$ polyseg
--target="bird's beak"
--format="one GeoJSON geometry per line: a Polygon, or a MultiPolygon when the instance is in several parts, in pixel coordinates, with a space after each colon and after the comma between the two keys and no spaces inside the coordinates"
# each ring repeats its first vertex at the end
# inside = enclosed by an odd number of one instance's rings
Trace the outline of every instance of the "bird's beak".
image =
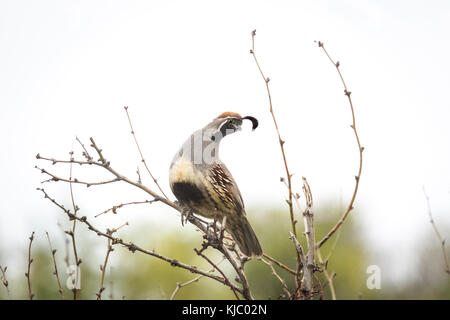
{"type": "Polygon", "coordinates": [[[252,130],[255,130],[258,126],[258,120],[254,117],[250,116],[246,116],[246,117],[241,118],[244,119],[242,120],[246,119],[251,121],[252,123],[252,130]]]}

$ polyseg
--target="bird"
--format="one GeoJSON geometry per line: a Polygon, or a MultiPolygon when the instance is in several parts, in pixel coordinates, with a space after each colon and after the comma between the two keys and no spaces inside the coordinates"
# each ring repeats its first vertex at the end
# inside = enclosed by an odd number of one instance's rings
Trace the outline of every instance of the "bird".
{"type": "Polygon", "coordinates": [[[169,183],[172,191],[180,204],[192,212],[206,218],[221,222],[225,221],[225,230],[230,234],[242,253],[250,258],[259,258],[263,253],[259,241],[247,218],[242,195],[233,177],[227,167],[219,158],[219,147],[223,138],[240,130],[244,119],[252,122],[252,131],[258,127],[258,121],[255,117],[249,116],[243,117],[237,113],[228,111],[221,114],[204,127],[194,132],[183,144],[172,160],[169,171],[169,183]]]}

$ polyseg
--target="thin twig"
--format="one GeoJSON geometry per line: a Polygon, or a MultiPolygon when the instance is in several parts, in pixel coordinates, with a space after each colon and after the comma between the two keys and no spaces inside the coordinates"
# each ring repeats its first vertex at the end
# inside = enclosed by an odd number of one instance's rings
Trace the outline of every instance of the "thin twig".
{"type": "Polygon", "coordinates": [[[282,277],[278,274],[273,266],[272,262],[268,261],[265,261],[265,260],[261,258],[261,261],[270,267],[273,275],[279,280],[282,286],[282,287],[286,294],[289,299],[292,297],[286,282],[282,277]]]}
{"type": "MultiPolygon", "coordinates": [[[[71,236],[76,268],[75,277],[76,275],[74,288],[72,289],[73,293],[73,299],[76,300],[77,298],[77,293],[79,290],[78,286],[79,278],[79,266],[82,262],[82,260],[78,258],[75,233],[76,231],[76,219],[74,219],[73,222],[72,230],[67,233],[71,236]]],[[[73,154],[75,154],[71,150],[70,155],[70,168],[69,183],[71,199],[74,213],[75,217],[79,209],[75,202],[73,191],[72,180],[73,160],[74,162],[73,154]]]]}
{"type": "Polygon", "coordinates": [[[318,276],[315,274],[313,274],[315,279],[316,279],[317,282],[319,287],[319,295],[320,293],[319,299],[322,300],[324,299],[324,294],[323,287],[318,276]]]}
{"type": "Polygon", "coordinates": [[[60,181],[69,183],[70,184],[74,183],[86,185],[86,187],[90,187],[96,185],[101,185],[108,184],[120,181],[117,177],[113,179],[103,181],[95,182],[91,182],[81,181],[76,178],[72,179],[68,179],[61,177],[55,175],[49,172],[48,171],[37,166],[34,167],[40,171],[41,171],[41,173],[49,175],[52,178],[43,181],[40,183],[56,182],[60,181]]]}
{"type": "Polygon", "coordinates": [[[107,241],[107,250],[105,258],[103,265],[100,265],[101,275],[101,277],[99,289],[97,293],[96,292],[97,300],[101,300],[101,296],[103,292],[105,289],[103,285],[106,271],[106,269],[109,257],[111,252],[114,250],[111,244],[111,240],[109,238],[107,241]]]}
{"type": "Polygon", "coordinates": [[[343,230],[342,228],[338,228],[340,229],[338,230],[334,241],[331,248],[330,249],[326,258],[325,260],[326,264],[330,259],[336,247],[343,230]]]}
{"type": "Polygon", "coordinates": [[[131,131],[131,135],[132,134],[137,148],[141,158],[141,160],[145,167],[148,173],[153,180],[156,185],[162,194],[167,200],[168,198],[160,186],[157,180],[150,171],[144,158],[142,152],[135,134],[131,120],[129,114],[128,110],[128,106],[125,106],[124,108],[126,113],[131,131]]]}
{"type": "MultiPolygon", "coordinates": [[[[190,280],[183,283],[181,283],[177,282],[174,291],[173,290],[171,297],[168,299],[170,300],[174,300],[175,296],[181,288],[191,284],[195,282],[198,282],[201,277],[204,277],[201,275],[198,276],[190,280]]],[[[214,270],[216,269],[211,269],[214,270]]]]}
{"type": "MultiPolygon", "coordinates": [[[[102,294],[105,289],[104,284],[104,282],[106,271],[107,266],[110,255],[111,252],[115,250],[113,248],[111,239],[107,239],[107,249],[105,259],[103,265],[100,265],[101,274],[101,278],[98,292],[96,293],[97,299],[97,300],[101,300],[101,298],[102,294]]],[[[118,227],[111,230],[107,229],[107,234],[111,235],[116,232],[120,229],[125,226],[127,226],[130,224],[127,222],[118,227]]]]}
{"type": "Polygon", "coordinates": [[[74,161],[60,160],[51,158],[43,157],[39,154],[35,155],[37,159],[48,161],[54,164],[58,163],[65,164],[70,164],[72,163],[82,165],[93,165],[98,166],[103,168],[111,173],[119,179],[119,181],[123,181],[140,189],[144,191],[156,199],[177,210],[180,210],[174,203],[159,195],[139,182],[136,182],[122,175],[112,168],[110,166],[108,161],[103,157],[102,152],[94,142],[93,138],[89,138],[91,139],[92,147],[96,150],[100,157],[99,162],[92,161],[88,161],[72,160],[74,161]]]}
{"type": "Polygon", "coordinates": [[[229,286],[233,292],[237,300],[241,300],[240,299],[234,287],[231,283],[229,279],[221,269],[210,259],[199,250],[195,248],[194,249],[195,253],[200,256],[204,259],[216,270],[220,273],[225,280],[225,284],[229,286]]]}
{"type": "Polygon", "coordinates": [[[446,239],[443,238],[440,233],[432,216],[432,212],[431,207],[430,200],[426,192],[425,187],[426,186],[423,186],[423,190],[427,203],[429,219],[430,224],[431,224],[438,239],[441,245],[442,252],[445,268],[445,272],[450,275],[450,266],[446,252],[446,246],[445,248],[446,243],[446,239]]]}
{"type": "Polygon", "coordinates": [[[355,136],[359,154],[359,167],[357,175],[355,177],[355,185],[352,197],[348,206],[346,210],[340,219],[336,224],[316,245],[317,248],[319,248],[338,230],[354,207],[353,207],[356,197],[358,191],[359,185],[362,169],[363,159],[363,155],[364,147],[362,147],[360,141],[356,126],[356,120],[354,108],[353,103],[351,97],[351,93],[348,89],[340,70],[340,65],[339,61],[335,62],[328,53],[324,46],[323,42],[318,41],[318,45],[323,51],[335,67],[338,73],[344,88],[344,93],[348,99],[351,111],[352,119],[352,123],[351,127],[353,131],[355,136]]]}
{"type": "Polygon", "coordinates": [[[274,113],[270,89],[269,84],[270,79],[264,75],[257,58],[255,52],[255,42],[256,30],[252,30],[252,48],[250,51],[254,59],[260,73],[265,83],[266,88],[269,102],[270,111],[277,134],[282,156],[286,174],[288,189],[289,193],[287,202],[289,207],[289,210],[293,233],[297,238],[296,227],[296,221],[294,217],[293,206],[292,200],[293,200],[292,184],[291,180],[293,175],[290,173],[285,152],[284,147],[285,141],[281,137],[277,121],[274,113]]]}
{"type": "MultiPolygon", "coordinates": [[[[292,174],[291,174],[288,166],[287,159],[284,147],[285,141],[281,137],[281,136],[276,118],[273,108],[271,93],[269,83],[271,78],[266,77],[260,65],[255,53],[255,42],[256,30],[253,30],[251,34],[252,36],[252,47],[250,53],[253,57],[257,67],[264,81],[266,88],[268,99],[269,105],[269,109],[275,127],[285,169],[287,182],[286,184],[288,189],[288,198],[286,201],[288,205],[291,224],[293,233],[296,238],[297,236],[296,225],[297,221],[295,220],[293,206],[292,178],[292,174]]],[[[301,265],[300,257],[297,253],[297,265],[301,265]]],[[[296,275],[296,286],[299,286],[298,278],[296,275]]],[[[280,179],[284,182],[284,178],[280,179]]]]}
{"type": "Polygon", "coordinates": [[[11,294],[9,288],[9,283],[6,276],[7,266],[4,267],[0,266],[0,270],[2,274],[1,280],[6,289],[8,296],[9,299],[11,299],[11,294]]]}
{"type": "Polygon", "coordinates": [[[83,156],[89,161],[93,160],[93,159],[90,155],[88,151],[84,145],[77,136],[76,139],[76,140],[80,145],[84,151],[83,152],[83,156]]]}
{"type": "Polygon", "coordinates": [[[121,208],[125,206],[141,204],[151,204],[158,201],[159,200],[155,199],[153,200],[137,201],[125,203],[122,203],[118,205],[116,205],[94,216],[96,218],[101,215],[105,214],[111,211],[115,214],[117,214],[117,209],[121,208]]]}
{"type": "MultiPolygon", "coordinates": [[[[169,300],[173,300],[175,296],[181,288],[182,288],[191,284],[199,281],[203,276],[204,275],[199,275],[194,278],[185,282],[181,283],[177,282],[176,285],[176,286],[169,299],[169,300]]],[[[220,261],[215,264],[218,266],[224,261],[225,261],[225,257],[223,257],[220,261]]],[[[212,273],[212,272],[216,271],[216,270],[213,266],[208,272],[212,273]]]]}
{"type": "MultiPolygon", "coordinates": [[[[144,191],[155,199],[151,201],[159,201],[175,209],[180,213],[183,212],[183,208],[177,203],[171,201],[162,195],[160,195],[139,182],[134,181],[122,175],[110,166],[110,162],[104,156],[102,151],[91,136],[91,146],[98,155],[98,160],[93,160],[85,155],[86,161],[76,160],[71,157],[70,161],[43,157],[39,154],[35,155],[37,159],[45,160],[55,164],[59,163],[63,164],[96,165],[110,172],[119,180],[127,183],[144,191]]],[[[236,254],[239,264],[233,257],[228,249],[224,245],[223,240],[227,238],[225,235],[222,239],[221,234],[214,234],[211,242],[216,244],[213,247],[221,252],[230,263],[237,273],[237,281],[241,284],[242,288],[230,283],[229,285],[223,277],[209,275],[207,276],[228,286],[237,292],[241,293],[245,299],[253,299],[249,286],[248,281],[243,270],[243,264],[246,262],[240,257],[238,252],[232,251],[236,254]]],[[[86,217],[79,217],[66,209],[52,198],[52,202],[63,210],[71,220],[81,221],[88,226],[90,230],[95,232],[100,236],[108,238],[112,240],[112,245],[119,244],[126,247],[132,252],[139,251],[151,255],[168,262],[172,265],[186,269],[198,274],[206,274],[206,271],[200,271],[195,267],[180,263],[176,260],[165,257],[153,251],[148,251],[138,247],[132,243],[127,243],[121,239],[113,237],[93,227],[92,224],[88,223],[86,217]]],[[[198,217],[191,215],[187,220],[209,237],[208,224],[198,217]]],[[[72,177],[70,177],[68,183],[73,182],[72,177]]],[[[42,189],[37,189],[42,191],[46,197],[48,197],[42,189]]],[[[75,205],[74,212],[79,209],[75,205]]]]}
{"type": "Polygon", "coordinates": [[[303,248],[302,247],[298,240],[292,232],[290,232],[290,237],[289,237],[293,242],[298,253],[300,257],[300,264],[301,262],[299,269],[300,269],[307,264],[307,263],[303,248]]]}
{"type": "MultiPolygon", "coordinates": [[[[71,211],[67,209],[62,205],[58,203],[55,199],[51,198],[45,190],[41,188],[36,189],[44,194],[44,198],[48,199],[55,205],[63,211],[70,219],[74,219],[81,222],[85,224],[89,230],[96,233],[99,236],[107,238],[112,240],[112,244],[119,244],[125,247],[133,253],[137,251],[157,258],[167,262],[172,266],[177,267],[188,270],[193,273],[200,274],[217,281],[228,286],[232,286],[237,292],[242,293],[243,289],[239,288],[232,284],[226,282],[224,278],[214,275],[212,275],[206,271],[200,270],[195,266],[191,266],[178,261],[178,260],[169,258],[158,253],[154,250],[150,251],[142,248],[138,246],[133,243],[124,241],[120,238],[115,237],[111,235],[106,232],[101,231],[90,223],[85,216],[79,217],[74,215],[71,211]]],[[[198,225],[200,229],[203,226],[198,225]]]]}
{"type": "Polygon", "coordinates": [[[304,253],[304,251],[300,243],[295,235],[291,232],[289,237],[293,242],[296,249],[297,255],[297,270],[295,274],[295,283],[296,285],[295,294],[293,298],[296,298],[298,293],[301,288],[300,273],[304,266],[307,266],[307,259],[304,253]]]}
{"type": "Polygon", "coordinates": [[[50,238],[50,237],[47,231],[46,234],[51,252],[53,260],[54,266],[54,270],[53,274],[55,275],[57,281],[58,289],[59,294],[60,292],[61,298],[62,299],[64,299],[63,291],[61,285],[58,272],[56,260],[55,255],[57,250],[55,249],[53,249],[50,238]]]}
{"type": "Polygon", "coordinates": [[[70,241],[67,237],[67,235],[61,224],[58,222],[57,224],[63,234],[65,249],[64,261],[66,265],[66,268],[68,268],[70,267],[69,256],[69,249],[70,241]]]}
{"type": "Polygon", "coordinates": [[[282,263],[270,256],[264,253],[263,252],[263,257],[267,258],[269,260],[281,268],[290,273],[293,275],[296,275],[296,271],[293,270],[288,267],[282,263]]]}
{"type": "Polygon", "coordinates": [[[34,296],[33,292],[32,294],[31,283],[31,277],[30,273],[31,269],[31,265],[33,261],[33,260],[31,257],[31,249],[32,243],[34,239],[34,232],[35,234],[34,230],[29,238],[28,255],[28,266],[26,274],[25,272],[25,276],[27,279],[28,291],[29,299],[32,300],[34,296]]]}
{"type": "Polygon", "coordinates": [[[322,258],[321,254],[320,249],[316,249],[318,250],[316,251],[319,262],[323,267],[323,271],[329,285],[331,294],[332,300],[336,300],[336,294],[333,281],[334,277],[332,273],[332,275],[329,274],[328,269],[328,259],[324,261],[322,258]]]}
{"type": "Polygon", "coordinates": [[[230,263],[235,271],[236,271],[239,283],[242,285],[242,294],[245,299],[250,300],[254,300],[250,290],[250,287],[246,276],[243,269],[244,268],[244,264],[247,260],[243,259],[234,247],[234,251],[237,257],[238,262],[232,257],[229,250],[225,247],[223,243],[221,243],[219,249],[219,250],[226,258],[230,263]]]}

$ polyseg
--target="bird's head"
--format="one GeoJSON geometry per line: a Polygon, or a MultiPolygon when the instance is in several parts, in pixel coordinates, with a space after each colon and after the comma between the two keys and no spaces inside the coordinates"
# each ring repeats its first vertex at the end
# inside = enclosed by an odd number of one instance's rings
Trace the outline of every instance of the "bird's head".
{"type": "Polygon", "coordinates": [[[242,117],[240,114],[232,112],[224,112],[212,121],[207,127],[207,129],[212,130],[211,140],[216,141],[220,140],[224,137],[233,133],[240,130],[243,122],[243,120],[248,120],[252,122],[252,130],[255,130],[258,126],[258,120],[252,116],[248,116],[242,117]]]}

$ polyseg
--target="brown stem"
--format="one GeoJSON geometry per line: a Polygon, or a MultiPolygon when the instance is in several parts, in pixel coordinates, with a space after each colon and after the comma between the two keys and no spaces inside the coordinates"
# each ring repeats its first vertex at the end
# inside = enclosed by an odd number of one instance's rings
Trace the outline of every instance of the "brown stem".
{"type": "Polygon", "coordinates": [[[53,249],[50,238],[50,237],[47,231],[46,234],[51,252],[54,266],[54,270],[53,274],[55,275],[57,281],[58,291],[61,296],[61,299],[65,300],[64,299],[63,291],[62,289],[59,277],[57,266],[55,254],[56,254],[56,249],[53,249]]]}
{"type": "MultiPolygon", "coordinates": [[[[196,277],[183,283],[181,283],[177,282],[174,290],[169,299],[169,300],[173,300],[180,289],[191,284],[199,281],[203,276],[204,275],[200,275],[196,277]]],[[[219,262],[215,264],[216,266],[220,265],[224,260],[225,262],[225,257],[223,257],[219,262]]],[[[208,271],[209,272],[211,273],[217,270],[213,267],[213,268],[208,271]]]]}
{"type": "Polygon", "coordinates": [[[162,194],[167,200],[168,198],[160,186],[157,180],[150,171],[144,158],[142,152],[135,134],[131,120],[129,115],[128,108],[126,105],[124,108],[126,113],[131,131],[131,135],[132,134],[137,148],[141,158],[141,160],[145,167],[148,173],[162,194]]]}
{"type": "MultiPolygon", "coordinates": [[[[72,288],[73,294],[73,299],[76,300],[77,298],[77,293],[79,290],[77,287],[78,283],[79,275],[78,269],[79,271],[79,266],[82,262],[82,260],[78,258],[77,248],[75,235],[76,227],[76,219],[74,219],[72,229],[70,233],[68,234],[71,236],[74,256],[75,260],[76,270],[75,275],[76,273],[75,285],[73,289],[72,288]]],[[[75,203],[72,184],[72,180],[73,160],[74,160],[73,155],[73,151],[71,151],[70,154],[70,168],[69,183],[71,199],[75,217],[79,209],[77,205],[75,203]]]]}
{"type": "Polygon", "coordinates": [[[29,241],[30,239],[28,250],[28,266],[27,271],[25,274],[26,279],[27,277],[28,292],[29,298],[31,301],[34,297],[34,294],[32,293],[31,284],[31,277],[30,273],[31,269],[31,265],[33,261],[33,260],[31,257],[31,249],[32,243],[34,239],[34,232],[35,234],[34,230],[29,238],[29,241]]]}
{"type": "Polygon", "coordinates": [[[118,205],[116,205],[94,216],[96,218],[101,215],[105,214],[111,211],[115,214],[117,213],[117,209],[121,208],[125,206],[141,204],[150,204],[154,202],[155,202],[159,201],[155,199],[154,200],[136,201],[126,203],[122,203],[118,205]]]}
{"type": "Polygon", "coordinates": [[[200,251],[202,250],[194,249],[197,255],[201,256],[204,259],[216,270],[220,273],[225,280],[227,285],[230,287],[234,294],[237,300],[241,300],[240,299],[234,287],[231,283],[229,279],[221,269],[211,260],[200,251]]]}
{"type": "Polygon", "coordinates": [[[261,259],[261,261],[270,267],[273,275],[279,280],[282,286],[282,287],[286,294],[289,299],[291,299],[292,296],[290,292],[286,282],[285,281],[276,271],[273,266],[272,262],[268,261],[266,261],[263,259],[261,259]]]}
{"type": "Polygon", "coordinates": [[[356,176],[355,177],[355,185],[353,193],[347,209],[333,228],[316,244],[316,247],[319,248],[339,229],[347,217],[350,212],[355,207],[353,207],[356,197],[358,191],[361,174],[362,170],[363,158],[363,151],[364,149],[361,145],[359,137],[357,130],[356,125],[355,113],[353,103],[351,97],[351,93],[348,89],[345,82],[341,72],[339,68],[340,64],[338,61],[336,63],[330,56],[325,48],[323,43],[319,41],[318,45],[323,51],[331,62],[335,67],[338,73],[344,88],[344,93],[348,99],[351,111],[352,119],[352,123],[351,127],[353,131],[355,136],[359,154],[359,168],[356,176]]]}
{"type": "Polygon", "coordinates": [[[99,290],[96,295],[97,295],[97,300],[101,300],[101,296],[104,290],[105,290],[104,286],[104,282],[106,270],[107,265],[110,254],[114,249],[112,247],[111,243],[111,239],[108,239],[107,244],[107,250],[105,258],[103,265],[100,265],[101,275],[99,290]]]}
{"type": "Polygon", "coordinates": [[[293,275],[297,274],[295,273],[297,272],[293,270],[288,267],[282,263],[270,256],[264,253],[263,252],[263,257],[267,258],[269,260],[281,268],[290,273],[293,275]]]}
{"type": "Polygon", "coordinates": [[[292,230],[295,236],[297,236],[296,229],[296,221],[294,217],[293,207],[292,198],[293,200],[292,185],[291,180],[292,176],[289,169],[285,152],[284,147],[285,142],[281,137],[278,125],[273,108],[272,100],[271,95],[269,84],[270,79],[265,76],[261,68],[255,53],[255,43],[256,29],[252,33],[252,48],[250,51],[254,59],[258,69],[265,83],[269,104],[269,108],[276,131],[285,169],[286,173],[287,182],[288,190],[288,198],[287,202],[289,207],[290,218],[291,220],[292,230]]]}
{"type": "MultiPolygon", "coordinates": [[[[142,248],[138,246],[133,243],[124,241],[120,238],[113,237],[112,235],[101,231],[90,223],[85,216],[81,217],[76,216],[62,205],[58,203],[55,199],[51,198],[44,189],[40,188],[36,189],[44,194],[44,197],[50,201],[62,210],[70,219],[74,219],[81,222],[86,225],[88,229],[94,232],[99,236],[101,236],[111,240],[112,241],[112,245],[116,244],[120,244],[121,246],[125,247],[133,253],[137,251],[157,258],[164,261],[168,262],[172,266],[177,267],[188,270],[193,273],[202,275],[209,278],[219,282],[225,285],[230,286],[225,280],[224,278],[211,274],[206,271],[200,270],[195,266],[191,266],[178,261],[178,260],[169,258],[158,253],[154,250],[150,251],[142,248]]],[[[205,228],[199,223],[194,220],[193,222],[196,226],[205,230],[205,228]]],[[[242,293],[243,290],[231,284],[237,292],[242,293]]]]}
{"type": "Polygon", "coordinates": [[[332,273],[332,275],[329,274],[327,266],[328,260],[324,261],[322,258],[321,254],[320,249],[317,249],[317,255],[319,262],[320,263],[321,263],[323,267],[323,271],[329,285],[331,294],[332,300],[336,300],[336,294],[333,281],[334,277],[332,273]]]}

